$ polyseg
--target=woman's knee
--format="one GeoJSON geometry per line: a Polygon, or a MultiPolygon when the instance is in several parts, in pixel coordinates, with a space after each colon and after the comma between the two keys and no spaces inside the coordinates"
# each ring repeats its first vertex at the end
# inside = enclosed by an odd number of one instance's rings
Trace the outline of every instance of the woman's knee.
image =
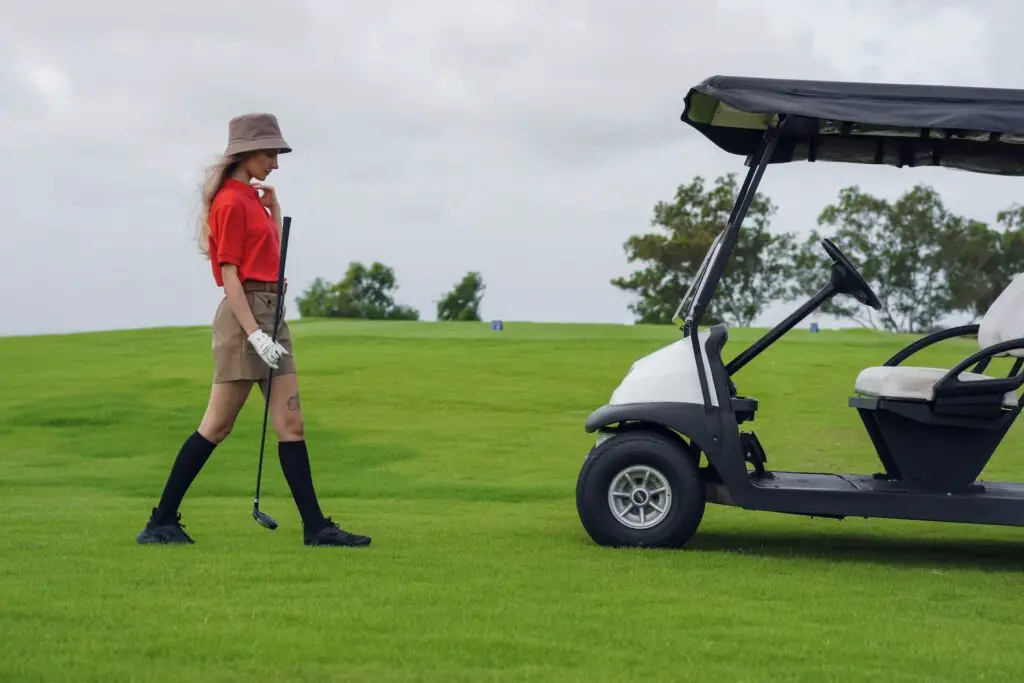
{"type": "Polygon", "coordinates": [[[216,444],[223,442],[231,433],[236,419],[249,394],[252,383],[240,381],[214,384],[206,411],[202,419],[199,431],[204,437],[216,444]]]}
{"type": "Polygon", "coordinates": [[[300,411],[295,410],[286,412],[275,421],[275,429],[279,441],[298,441],[305,439],[304,428],[304,421],[300,411]]]}
{"type": "Polygon", "coordinates": [[[226,440],[232,431],[234,421],[230,419],[221,418],[219,419],[204,419],[198,430],[203,437],[215,444],[219,444],[226,440]]]}

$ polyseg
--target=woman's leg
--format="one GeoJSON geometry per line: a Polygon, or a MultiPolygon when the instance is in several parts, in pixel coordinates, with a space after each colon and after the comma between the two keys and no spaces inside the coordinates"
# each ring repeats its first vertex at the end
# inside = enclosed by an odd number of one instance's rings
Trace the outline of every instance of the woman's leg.
{"type": "Polygon", "coordinates": [[[183,443],[173,464],[159,501],[149,521],[137,539],[141,543],[156,543],[193,542],[180,527],[178,509],[185,494],[217,445],[224,441],[230,433],[237,417],[251,390],[252,381],[241,380],[213,384],[206,411],[198,428],[183,443]]]}
{"type": "MultiPolygon", "coordinates": [[[[343,531],[329,518],[324,517],[319,506],[312,479],[306,442],[296,374],[289,372],[281,375],[274,374],[271,383],[270,410],[272,423],[278,439],[279,458],[282,470],[303,521],[305,545],[368,546],[371,538],[343,531]]],[[[260,382],[261,393],[266,397],[266,380],[260,382]]]]}

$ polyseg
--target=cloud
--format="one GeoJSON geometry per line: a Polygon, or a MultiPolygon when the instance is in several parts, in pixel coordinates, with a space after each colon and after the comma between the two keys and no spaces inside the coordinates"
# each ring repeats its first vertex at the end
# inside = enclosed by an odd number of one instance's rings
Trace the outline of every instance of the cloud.
{"type": "MultiPolygon", "coordinates": [[[[607,280],[630,271],[620,246],[629,234],[648,229],[652,206],[694,175],[742,171],[741,160],[724,154],[678,120],[687,87],[713,74],[1021,86],[1010,32],[1024,11],[1010,3],[828,2],[725,0],[693,6],[665,0],[625,3],[603,0],[547,2],[447,1],[307,2],[93,1],[52,0],[46,3],[6,3],[0,11],[0,182],[13,201],[6,209],[3,237],[18,251],[7,275],[22,282],[0,327],[0,334],[209,322],[220,295],[193,241],[201,168],[224,148],[228,118],[243,111],[273,111],[295,151],[271,179],[294,222],[287,271],[295,293],[317,277],[340,278],[349,260],[381,260],[397,269],[400,299],[432,317],[434,301],[468,270],[481,270],[488,286],[483,315],[510,319],[627,321],[629,298],[607,280]],[[68,293],[88,293],[86,306],[68,293]]],[[[762,186],[780,207],[776,226],[805,232],[842,185],[853,184],[891,196],[922,180],[936,185],[954,209],[987,220],[1016,197],[1015,181],[944,173],[817,165],[773,168],[762,186]]]]}

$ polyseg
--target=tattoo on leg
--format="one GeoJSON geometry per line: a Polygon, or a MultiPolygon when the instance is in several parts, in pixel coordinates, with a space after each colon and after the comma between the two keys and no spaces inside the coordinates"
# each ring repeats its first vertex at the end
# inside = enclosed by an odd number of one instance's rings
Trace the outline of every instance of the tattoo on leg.
{"type": "Polygon", "coordinates": [[[287,406],[289,410],[294,411],[299,409],[299,396],[296,394],[289,398],[287,402],[287,406]]]}

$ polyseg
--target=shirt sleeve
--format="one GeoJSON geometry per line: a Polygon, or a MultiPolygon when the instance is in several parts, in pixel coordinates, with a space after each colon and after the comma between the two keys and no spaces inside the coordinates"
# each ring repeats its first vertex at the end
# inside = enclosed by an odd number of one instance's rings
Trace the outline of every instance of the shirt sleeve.
{"type": "Polygon", "coordinates": [[[244,249],[246,230],[245,209],[239,202],[226,202],[215,209],[210,215],[211,228],[217,235],[217,252],[215,256],[218,263],[230,263],[237,266],[241,266],[244,249]]]}

